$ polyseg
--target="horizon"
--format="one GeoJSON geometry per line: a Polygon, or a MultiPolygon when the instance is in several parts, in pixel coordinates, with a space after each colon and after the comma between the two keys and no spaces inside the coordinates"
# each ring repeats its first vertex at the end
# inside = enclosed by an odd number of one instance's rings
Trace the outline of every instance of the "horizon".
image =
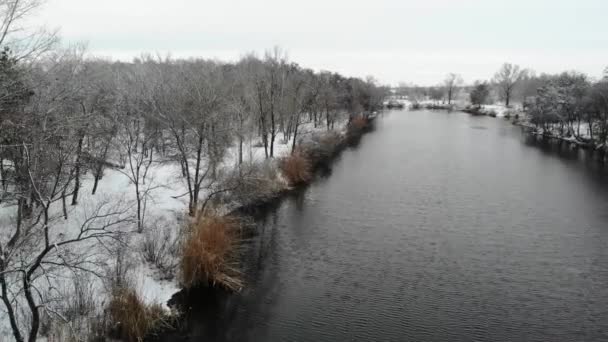
{"type": "Polygon", "coordinates": [[[198,57],[232,62],[252,50],[260,55],[266,50],[278,45],[287,52],[290,60],[313,70],[328,70],[355,77],[373,76],[382,84],[397,86],[400,82],[432,87],[442,82],[446,74],[453,72],[461,75],[467,85],[479,80],[489,80],[503,63],[509,62],[539,73],[555,73],[572,70],[584,73],[597,80],[608,65],[608,25],[602,22],[602,14],[608,10],[608,4],[598,0],[589,0],[576,2],[539,0],[533,3],[521,0],[511,2],[468,0],[457,3],[448,0],[416,1],[382,0],[373,4],[354,4],[341,0],[329,4],[316,0],[292,8],[277,0],[259,4],[240,0],[218,3],[197,3],[192,0],[179,0],[168,6],[166,2],[135,0],[124,2],[112,0],[97,4],[73,0],[48,0],[38,15],[48,27],[59,29],[63,44],[86,42],[92,55],[123,61],[130,61],[143,53],[169,54],[175,57],[198,57]],[[569,24],[573,20],[583,17],[587,20],[569,24]]]}

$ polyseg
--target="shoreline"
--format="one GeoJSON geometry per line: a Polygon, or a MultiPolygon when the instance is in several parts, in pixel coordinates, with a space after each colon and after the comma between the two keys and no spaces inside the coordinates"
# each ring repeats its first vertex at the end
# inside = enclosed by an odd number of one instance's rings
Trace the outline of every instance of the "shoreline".
{"type": "MultiPolygon", "coordinates": [[[[428,104],[414,110],[422,110],[420,109],[433,110],[460,111],[475,116],[487,116],[495,118],[502,118],[510,121],[510,123],[521,128],[524,133],[538,140],[542,140],[550,143],[565,144],[571,148],[581,149],[592,153],[597,161],[603,163],[608,163],[608,147],[604,144],[594,142],[589,136],[581,136],[577,137],[573,134],[568,135],[559,133],[556,128],[552,126],[548,129],[544,129],[531,123],[525,111],[504,107],[501,112],[496,110],[497,107],[503,107],[494,105],[477,107],[471,106],[460,107],[453,105],[428,104]]],[[[588,130],[588,124],[584,123],[581,127],[585,126],[588,130]]]]}
{"type": "MultiPolygon", "coordinates": [[[[376,116],[366,116],[366,126],[359,128],[353,128],[351,124],[347,124],[346,129],[339,135],[340,139],[327,154],[326,147],[315,143],[313,139],[302,144],[302,148],[312,155],[317,155],[312,161],[313,177],[308,181],[284,188],[274,193],[270,196],[265,195],[247,204],[231,209],[223,216],[232,216],[244,222],[254,221],[259,215],[275,208],[288,197],[304,189],[316,180],[322,170],[326,168],[331,168],[331,164],[348,148],[357,146],[364,135],[374,131],[376,116]]],[[[181,322],[187,321],[189,313],[196,305],[191,304],[200,302],[200,298],[216,301],[241,291],[232,291],[221,286],[207,284],[189,288],[181,287],[179,291],[175,292],[165,305],[178,313],[174,320],[181,322]]],[[[184,331],[178,322],[177,326],[162,327],[154,334],[147,337],[145,341],[171,341],[172,334],[177,334],[184,331]]],[[[256,229],[245,223],[246,227],[241,227],[241,234],[258,234],[256,229]]],[[[336,132],[327,131],[320,134],[319,139],[336,132]]],[[[286,158],[284,155],[276,159],[286,158]]]]}

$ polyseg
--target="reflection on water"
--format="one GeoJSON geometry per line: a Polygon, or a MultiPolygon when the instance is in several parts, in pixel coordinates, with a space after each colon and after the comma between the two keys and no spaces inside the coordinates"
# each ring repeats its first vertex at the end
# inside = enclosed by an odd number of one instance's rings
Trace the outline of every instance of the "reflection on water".
{"type": "Polygon", "coordinates": [[[606,174],[608,171],[608,166],[602,160],[604,156],[595,151],[578,148],[570,144],[543,139],[530,135],[525,135],[522,139],[527,146],[537,148],[545,154],[549,156],[554,156],[565,162],[576,163],[573,167],[582,168],[578,163],[582,163],[587,172],[589,172],[588,176],[594,177],[598,182],[607,182],[606,174]]]}
{"type": "Polygon", "coordinates": [[[608,341],[608,185],[605,168],[580,152],[526,139],[519,129],[502,120],[459,113],[393,111],[379,121],[377,132],[364,137],[360,145],[345,152],[330,170],[331,177],[322,177],[318,182],[259,213],[255,234],[244,234],[243,265],[246,287],[241,294],[196,292],[196,296],[182,297],[193,308],[180,331],[166,341],[521,341],[608,341]]]}

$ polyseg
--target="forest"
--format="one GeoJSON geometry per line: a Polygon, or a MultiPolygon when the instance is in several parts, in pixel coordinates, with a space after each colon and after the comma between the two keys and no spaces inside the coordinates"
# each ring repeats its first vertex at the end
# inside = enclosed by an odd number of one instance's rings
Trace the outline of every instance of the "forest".
{"type": "Polygon", "coordinates": [[[234,63],[200,58],[179,59],[145,53],[131,62],[112,61],[89,55],[83,43],[63,48],[55,31],[40,30],[24,32],[22,23],[41,3],[34,0],[0,1],[2,24],[0,64],[0,294],[1,301],[0,339],[13,337],[16,341],[34,341],[43,336],[50,341],[89,340],[111,333],[126,340],[137,341],[171,320],[171,313],[156,295],[148,298],[137,293],[138,287],[168,292],[205,282],[239,290],[240,284],[236,276],[230,278],[236,221],[225,215],[229,209],[248,204],[303,180],[302,169],[308,165],[300,144],[321,134],[323,141],[335,136],[348,124],[379,108],[387,91],[372,78],[358,79],[327,71],[313,71],[290,61],[280,48],[269,49],[262,57],[250,52],[234,63]],[[291,166],[293,177],[281,174],[291,166]]]}

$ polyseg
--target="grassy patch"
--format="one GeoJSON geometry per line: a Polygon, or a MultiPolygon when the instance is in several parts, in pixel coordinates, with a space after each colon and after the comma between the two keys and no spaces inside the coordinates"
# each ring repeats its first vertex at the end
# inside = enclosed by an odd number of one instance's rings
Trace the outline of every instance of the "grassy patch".
{"type": "Polygon", "coordinates": [[[286,178],[291,186],[295,185],[309,183],[312,179],[312,164],[308,157],[301,151],[295,151],[294,153],[282,159],[280,163],[280,167],[283,174],[286,178]]]}
{"type": "Polygon", "coordinates": [[[200,215],[192,225],[182,249],[180,265],[180,279],[182,284],[186,289],[201,285],[220,286],[230,290],[237,291],[241,289],[243,284],[240,279],[237,264],[236,252],[238,239],[237,232],[239,225],[237,219],[227,216],[217,216],[213,214],[200,215]]]}
{"type": "Polygon", "coordinates": [[[142,341],[146,336],[150,336],[157,330],[170,325],[170,318],[168,314],[160,304],[145,304],[134,289],[130,288],[120,288],[114,290],[110,301],[108,307],[113,334],[117,337],[127,342],[133,342],[142,341]]]}
{"type": "Polygon", "coordinates": [[[359,131],[363,130],[367,127],[369,123],[368,119],[363,116],[357,116],[352,119],[351,123],[350,123],[352,128],[359,131]]]}

